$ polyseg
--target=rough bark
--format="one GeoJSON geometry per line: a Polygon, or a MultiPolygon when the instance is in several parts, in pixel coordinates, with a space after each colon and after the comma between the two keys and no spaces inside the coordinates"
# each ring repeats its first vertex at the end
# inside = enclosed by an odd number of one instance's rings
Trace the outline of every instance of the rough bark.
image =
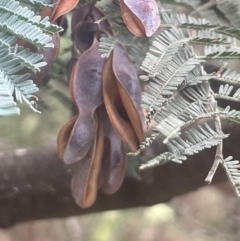
{"type": "MultiPolygon", "coordinates": [[[[75,203],[71,195],[70,187],[71,173],[71,167],[64,165],[57,156],[55,149],[49,149],[29,151],[21,155],[11,154],[6,154],[0,157],[0,228],[8,227],[19,222],[33,220],[84,214],[101,211],[151,205],[171,200],[175,196],[192,191],[206,184],[204,180],[212,164],[214,157],[215,148],[212,148],[191,157],[182,165],[171,163],[141,173],[142,179],[132,178],[128,175],[119,191],[113,195],[106,195],[99,193],[97,200],[92,208],[81,210],[75,203]]],[[[230,137],[224,141],[224,156],[232,155],[236,158],[240,157],[239,138],[240,129],[237,125],[224,123],[224,132],[230,133],[230,137]]],[[[214,183],[226,180],[226,177],[221,167],[214,178],[214,183]]],[[[132,156],[129,161],[131,177],[134,175],[132,162],[136,164],[136,160],[131,160],[132,156]]],[[[162,147],[158,145],[154,148],[160,151],[162,147]]]]}

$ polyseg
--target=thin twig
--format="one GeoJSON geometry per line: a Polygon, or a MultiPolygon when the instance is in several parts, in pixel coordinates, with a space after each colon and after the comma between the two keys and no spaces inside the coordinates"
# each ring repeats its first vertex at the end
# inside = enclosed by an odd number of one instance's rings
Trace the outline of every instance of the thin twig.
{"type": "Polygon", "coordinates": [[[211,0],[206,3],[198,7],[193,11],[189,14],[191,16],[195,14],[196,13],[200,13],[205,10],[209,9],[215,6],[216,4],[216,0],[211,0]]]}
{"type": "MultiPolygon", "coordinates": [[[[223,157],[222,153],[223,147],[223,142],[222,139],[218,145],[217,144],[216,150],[215,159],[213,164],[205,180],[209,185],[212,181],[213,177],[215,174],[220,162],[222,161],[223,157]]],[[[221,122],[219,114],[217,114],[214,116],[215,122],[216,132],[218,133],[222,133],[222,129],[221,122]]],[[[214,93],[211,88],[210,88],[209,92],[212,98],[213,104],[215,101],[214,111],[220,112],[219,111],[216,102],[214,98],[214,93]]]]}

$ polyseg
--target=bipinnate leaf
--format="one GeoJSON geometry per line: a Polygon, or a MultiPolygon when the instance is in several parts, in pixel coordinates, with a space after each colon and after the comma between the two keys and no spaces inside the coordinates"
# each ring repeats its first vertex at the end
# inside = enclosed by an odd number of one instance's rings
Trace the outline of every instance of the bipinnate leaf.
{"type": "Polygon", "coordinates": [[[98,32],[103,32],[108,33],[111,35],[113,35],[112,29],[110,24],[108,20],[101,21],[99,24],[95,23],[98,20],[104,17],[104,13],[99,9],[97,7],[93,7],[93,8],[90,15],[89,13],[92,6],[88,5],[86,5],[76,9],[73,11],[72,20],[72,31],[73,41],[77,48],[82,52],[86,51],[89,47],[90,48],[97,33],[98,32]]]}
{"type": "Polygon", "coordinates": [[[33,81],[38,87],[42,86],[42,81],[44,77],[48,74],[57,58],[59,54],[60,46],[60,38],[58,33],[54,33],[52,36],[52,40],[50,42],[54,44],[54,48],[49,48],[42,50],[44,49],[39,49],[30,43],[24,41],[23,43],[24,48],[26,48],[30,49],[31,52],[41,54],[43,57],[41,61],[48,63],[44,66],[40,67],[40,72],[35,72],[26,67],[19,72],[19,74],[21,74],[30,73],[31,75],[31,77],[30,77],[33,81]]]}
{"type": "Polygon", "coordinates": [[[102,158],[103,154],[103,131],[100,117],[98,120],[98,128],[97,132],[95,136],[94,144],[92,144],[91,148],[86,156],[80,161],[74,165],[73,170],[72,184],[71,187],[73,196],[76,202],[80,207],[85,208],[90,207],[95,201],[97,196],[98,184],[98,179],[101,167],[102,158]]]}
{"type": "Polygon", "coordinates": [[[120,3],[121,13],[123,19],[128,28],[134,35],[142,37],[149,37],[153,35],[159,27],[160,25],[160,16],[158,6],[155,0],[120,0],[119,3],[120,3]]]}
{"type": "Polygon", "coordinates": [[[79,1],[80,0],[58,0],[57,4],[54,9],[51,16],[52,22],[56,21],[59,17],[69,12],[74,9],[77,5],[79,1]]]}
{"type": "MultiPolygon", "coordinates": [[[[101,105],[103,101],[102,90],[102,72],[103,66],[105,61],[101,57],[98,51],[98,41],[95,39],[91,48],[85,52],[80,56],[73,69],[70,81],[70,90],[73,102],[74,102],[78,110],[78,115],[76,121],[68,138],[67,144],[65,148],[63,158],[60,158],[67,164],[71,164],[76,162],[82,159],[86,156],[89,151],[94,140],[94,137],[97,130],[96,114],[95,112],[97,107],[101,105]]],[[[59,132],[66,132],[63,129],[59,132]]],[[[59,150],[61,153],[63,152],[59,150]]]]}
{"type": "MultiPolygon", "coordinates": [[[[129,62],[128,61],[122,64],[119,63],[124,61],[117,56],[118,50],[115,54],[115,48],[107,60],[103,70],[103,94],[107,112],[111,122],[119,136],[126,142],[132,151],[137,151],[139,145],[144,139],[144,137],[141,119],[138,111],[131,98],[130,94],[124,86],[129,85],[126,83],[123,85],[120,81],[121,73],[126,73],[124,69],[129,62]]],[[[128,78],[129,84],[131,84],[132,79],[128,78]]],[[[122,76],[126,77],[125,75],[122,76]]]]}
{"type": "Polygon", "coordinates": [[[101,171],[99,177],[99,186],[102,192],[106,194],[111,194],[117,191],[121,185],[123,181],[125,172],[126,164],[126,150],[123,142],[118,135],[114,129],[109,119],[108,115],[104,106],[102,106],[100,110],[101,110],[101,114],[103,125],[103,130],[105,135],[104,142],[104,147],[101,171]]]}

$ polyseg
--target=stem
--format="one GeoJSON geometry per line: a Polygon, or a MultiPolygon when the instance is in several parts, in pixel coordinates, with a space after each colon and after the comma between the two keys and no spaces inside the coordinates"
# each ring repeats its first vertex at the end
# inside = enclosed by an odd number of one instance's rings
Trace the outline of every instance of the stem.
{"type": "Polygon", "coordinates": [[[236,102],[240,102],[240,99],[235,98],[230,96],[226,96],[218,94],[215,94],[215,98],[218,99],[228,100],[231,101],[236,102]]]}
{"type": "MultiPolygon", "coordinates": [[[[219,144],[217,146],[216,150],[215,159],[213,164],[205,180],[209,185],[212,181],[213,177],[215,174],[220,162],[222,161],[223,157],[222,153],[223,147],[223,141],[221,140],[219,144]]],[[[219,114],[217,114],[214,116],[215,122],[216,132],[218,133],[222,133],[222,129],[221,122],[219,114]]],[[[214,93],[211,88],[210,88],[209,92],[211,96],[213,103],[216,102],[214,97],[214,93]]],[[[217,105],[218,104],[215,104],[214,111],[220,112],[219,111],[217,105]]]]}
{"type": "Polygon", "coordinates": [[[205,180],[208,184],[211,184],[213,177],[215,174],[217,170],[219,164],[222,160],[222,141],[217,145],[215,158],[212,166],[205,180]]]}
{"type": "Polygon", "coordinates": [[[198,12],[198,13],[208,9],[216,5],[216,0],[210,0],[210,1],[198,7],[193,11],[189,14],[191,16],[198,12]]]}

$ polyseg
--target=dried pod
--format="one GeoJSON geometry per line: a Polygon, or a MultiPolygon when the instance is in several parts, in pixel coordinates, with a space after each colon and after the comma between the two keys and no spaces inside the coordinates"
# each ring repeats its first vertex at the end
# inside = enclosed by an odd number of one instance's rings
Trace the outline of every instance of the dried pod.
{"type": "MultiPolygon", "coordinates": [[[[90,49],[85,52],[80,56],[73,69],[70,81],[70,90],[73,102],[74,102],[77,108],[79,113],[75,123],[70,134],[66,145],[64,151],[59,149],[58,150],[59,155],[62,160],[67,164],[71,164],[80,160],[84,158],[89,151],[92,145],[97,128],[96,117],[95,111],[97,107],[101,105],[103,101],[102,90],[102,71],[104,63],[104,59],[102,59],[98,50],[98,42],[95,38],[93,44],[90,49]],[[61,156],[60,153],[65,153],[61,156]]],[[[58,135],[61,136],[62,132],[66,132],[63,127],[58,135]]],[[[64,146],[59,144],[58,149],[60,146],[64,146]]]]}
{"type": "MultiPolygon", "coordinates": [[[[143,131],[141,118],[139,112],[139,107],[140,106],[136,107],[131,97],[132,95],[131,90],[128,94],[127,85],[129,80],[129,86],[133,83],[131,82],[137,80],[131,78],[132,73],[128,73],[129,78],[127,78],[125,69],[130,63],[128,58],[121,59],[118,55],[118,51],[115,52],[115,47],[110,56],[107,60],[103,70],[103,90],[104,100],[106,107],[107,112],[111,122],[118,134],[128,145],[133,152],[137,151],[141,142],[144,140],[144,136],[143,131]],[[120,78],[124,78],[124,86],[121,81],[120,78]]],[[[119,50],[126,54],[124,48],[119,48],[119,50]]]]}
{"type": "Polygon", "coordinates": [[[66,73],[68,80],[70,80],[73,69],[78,59],[77,57],[72,57],[68,62],[66,68],[66,73]]]}
{"type": "Polygon", "coordinates": [[[98,179],[101,167],[102,158],[103,154],[103,131],[100,118],[98,120],[98,130],[96,136],[95,134],[95,139],[94,143],[92,147],[85,158],[73,166],[73,172],[72,183],[71,187],[73,196],[76,202],[80,207],[85,208],[90,207],[95,201],[97,196],[98,184],[98,179]]]}
{"type": "Polygon", "coordinates": [[[64,125],[59,133],[57,141],[58,150],[58,154],[59,158],[63,160],[64,158],[64,152],[68,142],[69,136],[70,136],[75,123],[77,119],[77,116],[76,116],[71,119],[64,125]]]}
{"type": "Polygon", "coordinates": [[[122,17],[124,21],[128,28],[134,35],[142,37],[149,37],[153,35],[159,27],[160,25],[160,16],[158,6],[155,0],[121,0],[119,1],[121,10],[122,17]]]}
{"type": "Polygon", "coordinates": [[[54,22],[61,16],[69,12],[74,9],[77,5],[79,1],[80,0],[58,0],[57,3],[57,4],[54,9],[52,13],[51,18],[52,22],[54,22]]]}
{"type": "Polygon", "coordinates": [[[110,121],[104,106],[102,106],[100,110],[101,110],[101,114],[103,125],[103,130],[105,135],[104,142],[104,149],[103,153],[102,166],[98,181],[102,191],[106,194],[111,194],[117,191],[121,185],[123,181],[125,172],[126,164],[126,150],[123,142],[118,135],[114,129],[110,121]]]}
{"type": "Polygon", "coordinates": [[[139,82],[138,76],[136,70],[134,66],[130,60],[127,53],[125,49],[120,43],[116,43],[114,46],[113,63],[117,63],[113,65],[113,70],[116,77],[126,90],[128,94],[131,98],[140,116],[142,122],[144,122],[144,116],[143,111],[141,105],[141,99],[142,101],[141,94],[141,88],[139,82]]]}
{"type": "Polygon", "coordinates": [[[74,10],[73,12],[72,19],[72,25],[73,41],[78,49],[82,52],[86,51],[92,44],[95,36],[99,33],[103,32],[108,33],[113,36],[113,34],[110,23],[107,19],[103,21],[102,21],[98,24],[94,22],[104,17],[104,13],[96,7],[93,8],[90,15],[91,6],[89,5],[85,5],[87,6],[79,7],[80,8],[74,10]]]}
{"type": "MultiPolygon", "coordinates": [[[[102,164],[98,180],[98,187],[99,189],[104,186],[103,185],[107,183],[110,175],[110,170],[111,162],[110,160],[111,156],[110,152],[111,148],[111,146],[109,138],[105,137],[104,136],[103,153],[102,160],[102,164]]],[[[103,121],[104,123],[104,118],[103,121]]]]}

